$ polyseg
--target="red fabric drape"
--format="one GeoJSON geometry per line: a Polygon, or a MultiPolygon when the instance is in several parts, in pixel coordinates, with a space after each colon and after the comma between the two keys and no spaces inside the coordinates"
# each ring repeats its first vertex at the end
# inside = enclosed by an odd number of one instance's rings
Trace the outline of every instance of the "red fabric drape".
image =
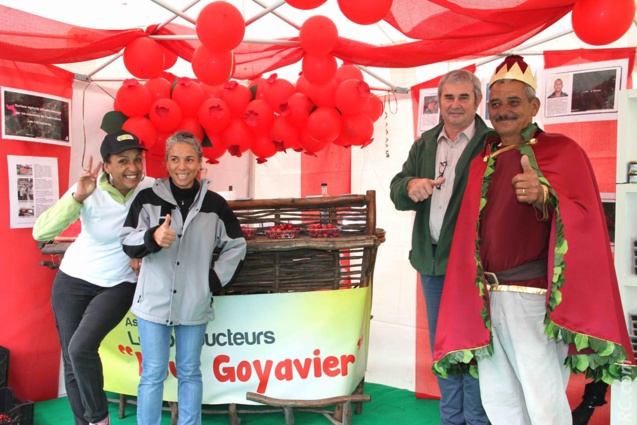
{"type": "MultiPolygon", "coordinates": [[[[481,2],[478,9],[474,0],[394,0],[391,8],[384,20],[414,41],[402,44],[379,47],[341,37],[332,53],[338,58],[351,63],[367,66],[399,68],[420,66],[444,61],[475,58],[480,56],[496,54],[511,49],[544,30],[572,10],[575,0],[504,0],[481,2]]],[[[120,51],[133,40],[153,32],[154,25],[147,29],[101,30],[73,26],[6,7],[0,5],[0,58],[19,61],[46,64],[80,62],[112,55],[120,51]]],[[[261,74],[295,63],[303,57],[303,50],[298,47],[250,43],[242,43],[235,51],[236,66],[235,79],[252,79],[261,74]]],[[[161,41],[159,42],[189,61],[197,41],[161,41]]],[[[194,29],[170,23],[156,34],[195,34],[194,29]]]]}
{"type": "MultiPolygon", "coordinates": [[[[432,372],[431,367],[433,362],[429,340],[429,331],[426,313],[426,306],[424,300],[424,296],[419,279],[417,277],[416,312],[416,345],[415,390],[417,398],[440,398],[440,393],[436,378],[432,372]]],[[[437,88],[443,75],[441,75],[429,80],[418,84],[411,87],[410,93],[412,101],[412,105],[414,129],[414,138],[420,137],[420,133],[417,127],[418,123],[420,91],[422,89],[437,88]]],[[[475,73],[476,68],[475,63],[462,69],[475,73]]]]}
{"type": "MultiPolygon", "coordinates": [[[[0,258],[0,268],[3,272],[3,277],[0,281],[0,311],[2,315],[0,330],[0,345],[10,349],[9,386],[13,388],[20,399],[39,401],[57,397],[60,359],[60,348],[50,303],[50,293],[55,272],[38,264],[43,258],[31,234],[32,228],[10,229],[9,188],[4,183],[0,188],[3,206],[0,210],[0,225],[5,241],[0,258]]],[[[0,59],[0,86],[25,90],[72,99],[73,74],[53,66],[17,63],[0,59]]],[[[6,159],[7,155],[57,157],[60,194],[68,188],[70,153],[70,147],[50,144],[0,139],[0,174],[5,182],[9,172],[6,159]]]]}
{"type": "MultiPolygon", "coordinates": [[[[591,162],[601,193],[615,193],[617,133],[617,120],[595,121],[553,124],[544,126],[546,131],[564,134],[578,142],[586,152],[591,162]]],[[[629,59],[627,89],[632,87],[630,76],[633,70],[636,52],[636,47],[630,48],[602,49],[589,50],[585,49],[558,51],[544,51],[545,69],[563,66],[593,62],[629,59]]]]}

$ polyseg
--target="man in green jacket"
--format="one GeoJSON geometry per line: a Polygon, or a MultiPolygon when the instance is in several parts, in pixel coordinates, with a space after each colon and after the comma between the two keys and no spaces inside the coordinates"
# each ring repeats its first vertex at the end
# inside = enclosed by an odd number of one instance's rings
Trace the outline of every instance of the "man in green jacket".
{"type": "MultiPolygon", "coordinates": [[[[434,128],[423,133],[413,145],[401,171],[391,181],[391,199],[398,210],[416,210],[412,237],[411,264],[420,274],[426,304],[431,348],[433,349],[441,296],[451,244],[460,205],[466,185],[470,161],[484,148],[484,140],[488,127],[476,113],[482,97],[479,79],[472,73],[465,70],[454,70],[444,75],[438,86],[439,107],[443,121],[434,128]]],[[[446,379],[438,378],[441,395],[440,407],[441,425],[468,424],[487,424],[488,420],[481,403],[478,380],[467,374],[463,376],[451,376],[446,379]]]]}

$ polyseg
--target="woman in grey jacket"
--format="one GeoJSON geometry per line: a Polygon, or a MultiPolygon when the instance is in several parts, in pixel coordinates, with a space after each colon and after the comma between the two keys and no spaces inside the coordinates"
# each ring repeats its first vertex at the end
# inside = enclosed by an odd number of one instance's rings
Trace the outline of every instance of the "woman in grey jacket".
{"type": "Polygon", "coordinates": [[[152,187],[140,192],[130,209],[121,234],[124,251],[132,258],[143,258],[137,286],[131,311],[136,315],[142,353],[142,371],[138,391],[137,423],[148,425],[160,425],[163,396],[163,383],[167,376],[171,334],[174,329],[178,383],[179,425],[201,424],[202,378],[200,367],[200,356],[207,323],[214,318],[212,292],[231,282],[241,267],[246,251],[246,244],[238,221],[223,197],[207,189],[211,181],[197,179],[202,163],[202,152],[199,141],[191,133],[179,132],[167,139],[166,158],[169,179],[158,179],[152,187]],[[218,247],[220,254],[212,264],[212,254],[218,247]]]}

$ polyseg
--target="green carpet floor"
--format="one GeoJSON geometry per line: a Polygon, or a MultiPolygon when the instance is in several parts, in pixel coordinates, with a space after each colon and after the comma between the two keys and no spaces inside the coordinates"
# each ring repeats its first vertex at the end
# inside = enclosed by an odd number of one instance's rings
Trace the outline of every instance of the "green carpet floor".
{"type": "MultiPolygon", "coordinates": [[[[359,415],[354,415],[352,425],[436,425],[440,423],[440,418],[438,408],[439,404],[438,400],[416,399],[414,392],[366,382],[364,393],[371,395],[371,401],[363,404],[363,412],[359,415]]],[[[60,398],[36,403],[34,411],[34,425],[73,425],[73,417],[70,407],[66,398],[60,398]]],[[[258,414],[240,413],[241,425],[276,425],[285,423],[283,413],[275,412],[274,413],[258,414]]],[[[119,403],[109,403],[112,425],[131,425],[136,424],[136,405],[126,405],[125,418],[119,419],[119,403]]],[[[330,421],[321,414],[312,412],[295,412],[294,417],[296,425],[329,425],[330,421]]],[[[209,425],[216,424],[229,424],[228,414],[203,414],[203,424],[209,425]]],[[[166,411],[163,415],[162,425],[170,425],[170,413],[166,411]]]]}

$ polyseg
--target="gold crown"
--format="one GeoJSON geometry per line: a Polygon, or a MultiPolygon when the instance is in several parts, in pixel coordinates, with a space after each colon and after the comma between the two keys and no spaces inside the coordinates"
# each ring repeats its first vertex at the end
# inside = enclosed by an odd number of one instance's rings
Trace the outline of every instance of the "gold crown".
{"type": "Polygon", "coordinates": [[[489,87],[498,80],[508,79],[520,81],[528,85],[536,90],[537,86],[535,78],[532,74],[530,66],[525,62],[521,56],[515,55],[510,55],[505,58],[504,62],[497,67],[489,82],[489,87]]]}

